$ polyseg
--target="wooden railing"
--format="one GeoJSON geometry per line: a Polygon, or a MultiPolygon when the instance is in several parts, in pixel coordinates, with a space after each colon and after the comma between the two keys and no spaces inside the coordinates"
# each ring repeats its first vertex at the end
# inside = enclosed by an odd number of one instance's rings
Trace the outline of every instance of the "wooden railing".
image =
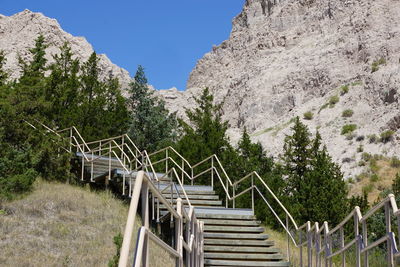
{"type": "Polygon", "coordinates": [[[203,222],[197,220],[195,215],[193,206],[185,206],[179,197],[175,207],[164,197],[157,187],[147,175],[143,171],[139,171],[134,184],[127,222],[120,254],[119,267],[132,266],[129,262],[129,255],[131,251],[132,241],[134,238],[133,233],[139,200],[141,198],[141,210],[142,226],[139,231],[137,238],[134,261],[133,266],[137,267],[141,266],[145,267],[149,266],[149,241],[150,239],[176,259],[178,267],[183,267],[184,255],[184,251],[186,251],[185,266],[200,267],[204,265],[203,238],[203,222]],[[150,198],[150,193],[160,201],[164,205],[171,215],[175,223],[174,233],[176,242],[174,247],[167,244],[151,232],[150,227],[149,200],[150,198]]]}

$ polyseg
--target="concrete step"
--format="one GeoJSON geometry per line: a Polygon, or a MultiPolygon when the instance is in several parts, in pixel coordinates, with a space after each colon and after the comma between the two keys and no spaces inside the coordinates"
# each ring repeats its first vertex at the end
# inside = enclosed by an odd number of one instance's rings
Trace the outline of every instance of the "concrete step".
{"type": "Polygon", "coordinates": [[[213,267],[222,266],[231,266],[229,267],[238,266],[242,266],[257,267],[261,266],[262,267],[275,267],[290,266],[290,262],[280,261],[275,261],[277,262],[271,261],[261,261],[235,260],[223,260],[205,259],[205,266],[215,266],[213,267]]]}
{"type": "Polygon", "coordinates": [[[202,221],[203,221],[205,225],[224,225],[229,226],[233,225],[242,226],[259,226],[260,224],[260,222],[252,220],[229,220],[219,219],[221,220],[215,219],[204,219],[203,217],[202,221]]]}
{"type": "Polygon", "coordinates": [[[269,247],[261,247],[241,246],[229,246],[209,245],[205,245],[204,250],[204,251],[209,252],[232,252],[245,253],[243,252],[250,253],[279,253],[281,249],[269,247]]]}
{"type": "Polygon", "coordinates": [[[219,233],[226,232],[233,232],[252,233],[263,233],[265,229],[262,227],[253,227],[233,226],[215,226],[205,225],[205,232],[221,232],[219,233]]]}
{"type": "Polygon", "coordinates": [[[204,234],[204,238],[207,239],[212,239],[210,238],[219,239],[240,239],[259,240],[263,240],[268,239],[268,235],[266,234],[251,234],[231,233],[219,233],[209,232],[205,232],[204,234]]]}
{"type": "Polygon", "coordinates": [[[205,259],[220,259],[241,260],[281,260],[283,259],[283,255],[278,253],[269,254],[263,253],[264,254],[244,253],[205,253],[205,256],[204,254],[205,259]]]}
{"type": "Polygon", "coordinates": [[[275,245],[274,241],[270,240],[248,240],[222,239],[205,239],[204,242],[205,245],[210,245],[229,246],[245,246],[264,247],[269,247],[275,245]]]}

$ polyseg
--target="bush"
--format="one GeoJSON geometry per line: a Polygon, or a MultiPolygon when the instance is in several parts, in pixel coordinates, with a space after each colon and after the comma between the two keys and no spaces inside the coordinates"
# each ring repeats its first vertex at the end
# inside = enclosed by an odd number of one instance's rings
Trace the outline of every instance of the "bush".
{"type": "Polygon", "coordinates": [[[366,136],[368,137],[369,141],[370,144],[375,143],[378,141],[378,138],[376,134],[374,134],[366,136]]]}
{"type": "Polygon", "coordinates": [[[377,182],[379,180],[379,176],[376,174],[372,174],[370,178],[370,181],[373,182],[377,182]]]}
{"type": "Polygon", "coordinates": [[[362,144],[361,143],[357,149],[358,154],[359,153],[363,152],[364,149],[362,144]]]}
{"type": "Polygon", "coordinates": [[[357,136],[356,141],[359,142],[364,140],[365,139],[364,135],[359,135],[361,136],[357,136]]]}
{"type": "Polygon", "coordinates": [[[365,161],[369,161],[371,158],[372,157],[371,154],[370,154],[366,152],[362,153],[362,154],[361,158],[365,161]]]}
{"type": "Polygon", "coordinates": [[[336,95],[332,96],[329,100],[329,105],[331,108],[335,106],[335,104],[339,102],[339,96],[336,95]]]}
{"type": "Polygon", "coordinates": [[[395,168],[399,168],[400,166],[400,159],[399,161],[398,157],[394,156],[394,158],[393,156],[390,162],[391,167],[395,168]]]}
{"type": "Polygon", "coordinates": [[[363,194],[364,194],[368,195],[371,191],[372,193],[373,187],[373,185],[371,184],[369,184],[364,186],[363,185],[362,190],[363,194]]]}
{"type": "Polygon", "coordinates": [[[386,143],[391,141],[393,138],[393,136],[395,132],[391,130],[387,130],[383,132],[380,135],[380,140],[382,143],[386,143]]]}
{"type": "Polygon", "coordinates": [[[306,120],[312,120],[313,118],[313,113],[311,111],[307,111],[309,112],[305,112],[303,115],[303,118],[306,120]]]}
{"type": "Polygon", "coordinates": [[[387,61],[383,58],[380,58],[380,59],[373,62],[372,65],[371,71],[372,73],[378,71],[379,69],[379,65],[385,64],[386,62],[387,61]]]}
{"type": "Polygon", "coordinates": [[[347,94],[349,91],[349,86],[347,85],[345,85],[341,87],[341,95],[347,94]]]}
{"type": "Polygon", "coordinates": [[[341,134],[344,135],[351,133],[355,130],[357,129],[357,125],[355,124],[347,124],[343,126],[342,129],[341,134]]]}
{"type": "Polygon", "coordinates": [[[350,117],[354,114],[353,110],[349,109],[347,109],[342,112],[342,117],[347,117],[345,118],[350,117]]]}
{"type": "Polygon", "coordinates": [[[115,244],[116,248],[116,253],[110,261],[109,260],[108,267],[116,267],[118,266],[118,262],[120,257],[120,252],[122,245],[123,238],[121,234],[122,233],[118,233],[113,239],[113,243],[115,244]]]}

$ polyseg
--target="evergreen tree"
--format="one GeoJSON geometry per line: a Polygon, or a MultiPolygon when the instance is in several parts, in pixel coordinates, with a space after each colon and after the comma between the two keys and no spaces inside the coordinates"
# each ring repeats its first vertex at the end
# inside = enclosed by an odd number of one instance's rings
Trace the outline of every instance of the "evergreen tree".
{"type": "Polygon", "coordinates": [[[79,115],[77,113],[79,98],[78,92],[80,87],[78,74],[80,65],[78,59],[73,59],[73,54],[68,43],[65,43],[60,49],[60,54],[53,55],[54,62],[50,67],[51,73],[47,80],[45,94],[45,99],[51,103],[47,115],[50,120],[59,128],[66,128],[76,123],[79,115]]]}
{"type": "Polygon", "coordinates": [[[7,81],[8,77],[8,73],[4,70],[4,66],[6,63],[6,58],[3,50],[0,50],[0,87],[5,85],[7,81]]]}
{"type": "Polygon", "coordinates": [[[309,220],[322,222],[327,221],[333,224],[339,223],[347,211],[347,189],[339,166],[333,162],[327,151],[326,147],[321,145],[321,137],[318,132],[314,140],[310,140],[310,134],[306,126],[297,117],[292,128],[293,134],[285,139],[283,160],[284,164],[284,172],[286,179],[286,186],[285,190],[294,216],[302,222],[309,220]]]}
{"type": "Polygon", "coordinates": [[[149,89],[143,67],[139,66],[134,78],[130,85],[128,92],[129,92],[128,107],[131,113],[130,120],[129,134],[133,140],[138,146],[141,149],[152,151],[158,148],[164,147],[174,141],[176,133],[176,121],[175,114],[170,114],[166,108],[164,102],[154,96],[152,91],[149,89]]]}

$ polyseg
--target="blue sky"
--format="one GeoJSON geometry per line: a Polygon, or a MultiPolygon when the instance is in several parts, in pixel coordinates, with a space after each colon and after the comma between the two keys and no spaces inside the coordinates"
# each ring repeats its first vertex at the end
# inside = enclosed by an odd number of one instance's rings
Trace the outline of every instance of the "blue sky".
{"type": "Polygon", "coordinates": [[[241,10],[244,0],[141,0],[114,0],[110,1],[64,0],[1,0],[0,13],[8,16],[26,9],[42,13],[49,17],[57,19],[64,30],[76,36],[84,36],[94,47],[97,53],[105,53],[116,64],[128,70],[133,76],[139,64],[144,66],[149,83],[153,85],[158,89],[166,89],[174,86],[181,90],[185,89],[187,79],[197,60],[212,49],[212,45],[216,45],[228,38],[231,30],[231,21],[241,10]]]}

